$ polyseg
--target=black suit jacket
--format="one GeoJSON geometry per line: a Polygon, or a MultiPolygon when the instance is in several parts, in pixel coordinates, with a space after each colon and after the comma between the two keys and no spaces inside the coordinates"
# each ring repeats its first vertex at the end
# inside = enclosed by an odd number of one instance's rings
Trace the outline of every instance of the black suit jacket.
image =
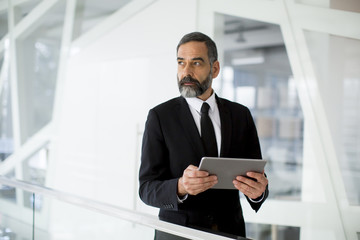
{"type": "MultiPolygon", "coordinates": [[[[204,150],[199,133],[186,100],[182,97],[178,97],[161,104],[150,110],[148,116],[143,137],[141,163],[139,175],[140,186],[139,191],[140,197],[146,204],[160,208],[159,218],[166,221],[192,227],[208,230],[217,223],[219,231],[241,236],[245,236],[245,226],[239,199],[239,190],[228,190],[210,189],[195,196],[190,195],[183,203],[178,203],[177,194],[177,181],[182,176],[183,172],[190,164],[198,166],[204,154],[204,150]]],[[[252,158],[257,159],[261,158],[260,146],[255,126],[251,114],[245,106],[216,97],[221,121],[221,135],[222,139],[220,156],[224,157],[245,158],[252,158]]],[[[267,189],[263,199],[260,203],[248,202],[256,212],[268,195],[267,189]]]]}

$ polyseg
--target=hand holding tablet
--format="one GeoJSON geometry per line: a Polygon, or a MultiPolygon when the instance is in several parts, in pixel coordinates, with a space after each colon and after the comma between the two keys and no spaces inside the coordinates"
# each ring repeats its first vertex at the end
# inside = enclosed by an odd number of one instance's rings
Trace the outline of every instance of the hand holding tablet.
{"type": "Polygon", "coordinates": [[[218,179],[218,183],[211,188],[218,189],[237,189],[234,187],[233,180],[238,176],[247,176],[246,173],[249,172],[254,172],[263,173],[265,165],[267,161],[260,159],[253,159],[231,158],[203,157],[201,161],[199,166],[199,170],[209,172],[210,175],[217,175],[218,179]]]}

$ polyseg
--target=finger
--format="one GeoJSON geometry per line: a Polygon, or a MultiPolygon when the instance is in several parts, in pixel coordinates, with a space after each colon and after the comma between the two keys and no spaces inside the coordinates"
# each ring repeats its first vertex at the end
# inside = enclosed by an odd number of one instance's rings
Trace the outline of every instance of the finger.
{"type": "Polygon", "coordinates": [[[256,179],[258,181],[260,181],[264,176],[264,174],[263,173],[253,172],[248,172],[247,171],[246,176],[256,179]]]}
{"type": "Polygon", "coordinates": [[[185,177],[187,176],[182,177],[182,183],[184,187],[188,192],[194,190],[205,190],[211,187],[217,183],[217,176],[213,175],[212,176],[206,177],[194,177],[196,178],[189,177],[185,177]]]}
{"type": "Polygon", "coordinates": [[[217,183],[217,179],[216,181],[212,181],[201,184],[199,184],[191,185],[187,186],[187,192],[192,195],[196,195],[207,190],[213,186],[217,183]]]}
{"type": "Polygon", "coordinates": [[[259,190],[258,190],[246,184],[239,182],[235,180],[234,179],[233,183],[236,189],[237,189],[247,196],[253,199],[255,199],[259,197],[264,192],[259,190]]]}
{"type": "Polygon", "coordinates": [[[192,185],[194,186],[198,185],[202,185],[210,183],[213,184],[215,182],[217,182],[217,176],[215,175],[211,175],[213,176],[205,177],[184,177],[184,183],[188,185],[188,186],[192,185]]]}
{"type": "Polygon", "coordinates": [[[209,176],[209,173],[205,171],[200,171],[196,168],[197,169],[191,168],[188,167],[186,170],[185,168],[184,175],[187,175],[189,177],[205,177],[209,176]]]}
{"type": "Polygon", "coordinates": [[[247,177],[241,176],[237,176],[233,183],[235,187],[236,188],[247,196],[254,199],[260,196],[261,196],[266,189],[268,182],[267,178],[262,174],[252,172],[251,174],[247,174],[251,176],[251,179],[247,177]],[[256,178],[260,179],[257,182],[256,178]]]}
{"type": "Polygon", "coordinates": [[[199,168],[193,165],[190,165],[186,168],[188,169],[195,170],[199,168]]]}
{"type": "Polygon", "coordinates": [[[260,183],[262,188],[266,187],[267,184],[268,186],[268,180],[265,176],[264,171],[263,173],[249,172],[248,171],[247,176],[255,179],[256,179],[258,183],[260,183]]]}
{"type": "Polygon", "coordinates": [[[243,193],[246,192],[248,193],[246,194],[252,193],[256,193],[254,194],[263,193],[261,192],[265,191],[266,185],[262,183],[252,179],[246,178],[248,177],[238,176],[235,181],[238,181],[238,185],[240,189],[243,193]]]}
{"type": "Polygon", "coordinates": [[[252,190],[253,188],[247,184],[244,183],[236,180],[234,180],[233,183],[236,188],[240,191],[246,195],[251,194],[253,190],[252,190]]]}
{"type": "Polygon", "coordinates": [[[236,180],[249,186],[253,188],[259,188],[261,187],[261,183],[259,183],[256,179],[252,179],[247,177],[242,176],[238,176],[237,175],[236,180]]]}

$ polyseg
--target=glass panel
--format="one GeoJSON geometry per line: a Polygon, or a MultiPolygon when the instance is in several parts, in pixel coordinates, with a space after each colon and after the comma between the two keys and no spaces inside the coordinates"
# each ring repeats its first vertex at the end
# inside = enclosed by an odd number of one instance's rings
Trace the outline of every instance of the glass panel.
{"type": "Polygon", "coordinates": [[[357,186],[360,181],[360,167],[359,163],[360,159],[360,70],[360,41],[355,39],[346,38],[323,33],[309,31],[305,31],[306,40],[308,45],[312,63],[316,76],[319,90],[330,129],[337,157],[339,161],[347,195],[350,204],[355,205],[360,205],[360,188],[357,186]]]}
{"type": "Polygon", "coordinates": [[[8,32],[8,13],[7,9],[4,10],[0,9],[0,39],[2,39],[8,32]]]}
{"type": "Polygon", "coordinates": [[[37,212],[35,219],[36,232],[35,233],[36,239],[62,239],[73,240],[84,239],[101,240],[105,239],[114,240],[123,239],[144,240],[148,239],[149,240],[154,238],[154,231],[153,229],[136,224],[117,218],[106,215],[80,207],[63,202],[50,198],[44,196],[44,205],[52,206],[48,212],[45,208],[37,212]],[[50,226],[46,220],[49,218],[52,219],[50,226]]]}
{"type": "Polygon", "coordinates": [[[246,105],[252,113],[256,124],[260,140],[263,157],[269,161],[265,171],[271,181],[270,188],[270,198],[283,198],[300,201],[301,193],[303,146],[303,115],[296,90],[289,61],[279,26],[272,24],[226,15],[219,15],[223,20],[223,26],[215,32],[222,32],[222,36],[216,38],[217,45],[224,49],[219,54],[224,57],[222,75],[219,79],[214,81],[214,87],[217,93],[230,100],[246,105]]]}
{"type": "Polygon", "coordinates": [[[3,56],[0,55],[0,162],[5,160],[13,151],[13,132],[12,117],[11,100],[10,77],[10,73],[9,75],[10,69],[9,64],[8,49],[5,49],[5,55],[3,56]]]}
{"type": "MultiPolygon", "coordinates": [[[[154,239],[154,229],[119,218],[120,210],[113,206],[99,203],[58,192],[54,194],[58,197],[48,197],[45,195],[24,191],[16,188],[17,194],[31,196],[32,200],[29,206],[25,207],[19,202],[6,202],[0,195],[0,239],[12,240],[21,239],[26,240],[35,239],[39,240],[58,239],[76,240],[81,239],[101,239],[118,240],[118,239],[141,240],[150,240],[154,239]],[[74,202],[74,204],[63,202],[61,199],[68,201],[74,202]],[[45,206],[39,209],[38,205],[45,206]],[[39,199],[41,199],[41,204],[38,204],[39,199]],[[106,215],[111,214],[112,216],[106,215]]],[[[196,239],[219,239],[218,235],[203,232],[191,229],[197,233],[196,239]]],[[[149,220],[149,216],[133,216],[138,220],[142,220],[145,224],[149,224],[157,218],[153,216],[149,220]]],[[[123,217],[129,218],[133,214],[125,212],[123,217]]],[[[45,191],[49,190],[44,188],[45,191]]]]}
{"type": "Polygon", "coordinates": [[[30,13],[33,9],[33,8],[37,6],[37,4],[41,2],[41,0],[27,0],[22,2],[21,2],[15,6],[15,24],[17,24],[19,22],[30,13]]]}
{"type": "Polygon", "coordinates": [[[19,96],[20,110],[21,132],[22,143],[47,124],[51,120],[52,116],[53,105],[57,74],[59,57],[61,45],[61,40],[64,16],[64,1],[60,1],[54,8],[47,12],[45,16],[41,18],[38,26],[30,32],[24,33],[17,42],[18,79],[19,83],[19,96]]]}
{"type": "Polygon", "coordinates": [[[299,3],[313,6],[317,7],[321,7],[334,9],[347,11],[356,12],[360,12],[360,1],[356,0],[296,0],[295,2],[299,3]]]}
{"type": "MultiPolygon", "coordinates": [[[[1,185],[0,183],[0,199],[16,203],[16,192],[15,188],[9,186],[1,185]]],[[[10,178],[14,178],[15,174],[15,172],[14,170],[7,174],[6,173],[6,177],[10,178]]]]}
{"type": "Polygon", "coordinates": [[[23,162],[23,172],[22,176],[24,181],[38,185],[42,185],[43,186],[45,185],[46,175],[46,171],[48,163],[48,148],[44,147],[24,161],[23,162]]]}
{"type": "Polygon", "coordinates": [[[16,202],[16,192],[15,188],[3,185],[0,185],[0,197],[3,201],[4,200],[12,202],[16,202]]]}
{"type": "Polygon", "coordinates": [[[360,12],[360,1],[356,0],[330,0],[330,6],[332,9],[336,9],[340,10],[356,12],[360,12]]]}
{"type": "Polygon", "coordinates": [[[297,3],[308,5],[319,7],[322,7],[329,8],[329,4],[330,4],[329,0],[295,0],[296,4],[297,3]]]}
{"type": "Polygon", "coordinates": [[[73,39],[75,39],[103,20],[108,16],[124,6],[132,0],[117,0],[119,1],[105,0],[101,1],[95,0],[78,0],[77,2],[75,20],[74,26],[73,39]]]}
{"type": "MultiPolygon", "coordinates": [[[[24,181],[38,185],[45,185],[47,165],[48,161],[48,148],[42,148],[37,152],[23,162],[23,172],[22,176],[24,181]]],[[[30,194],[24,193],[24,206],[32,208],[35,197],[30,194]]],[[[39,211],[42,207],[42,195],[36,195],[35,208],[39,211]]]]}
{"type": "MultiPolygon", "coordinates": [[[[33,210],[31,207],[30,209],[22,207],[19,203],[13,202],[7,202],[1,194],[0,197],[0,240],[14,240],[19,239],[28,240],[32,239],[32,230],[33,210]]],[[[15,189],[19,194],[23,194],[26,192],[19,189],[15,189]]],[[[32,194],[31,192],[27,194],[32,194]]],[[[8,187],[12,189],[12,187],[8,187]]]]}
{"type": "Polygon", "coordinates": [[[289,240],[287,239],[295,240],[299,240],[300,238],[300,228],[298,227],[285,226],[275,225],[264,224],[246,223],[247,235],[248,239],[249,238],[260,240],[266,240],[270,239],[277,240],[289,240]]]}

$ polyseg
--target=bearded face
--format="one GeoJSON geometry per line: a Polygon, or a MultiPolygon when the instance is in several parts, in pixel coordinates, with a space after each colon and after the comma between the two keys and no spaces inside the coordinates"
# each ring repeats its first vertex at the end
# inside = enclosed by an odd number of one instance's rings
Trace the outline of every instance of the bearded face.
{"type": "Polygon", "coordinates": [[[200,81],[190,76],[186,76],[182,79],[180,81],[178,77],[178,85],[180,93],[183,97],[196,97],[200,96],[211,86],[212,80],[212,73],[210,72],[208,76],[202,81],[200,81]]]}

